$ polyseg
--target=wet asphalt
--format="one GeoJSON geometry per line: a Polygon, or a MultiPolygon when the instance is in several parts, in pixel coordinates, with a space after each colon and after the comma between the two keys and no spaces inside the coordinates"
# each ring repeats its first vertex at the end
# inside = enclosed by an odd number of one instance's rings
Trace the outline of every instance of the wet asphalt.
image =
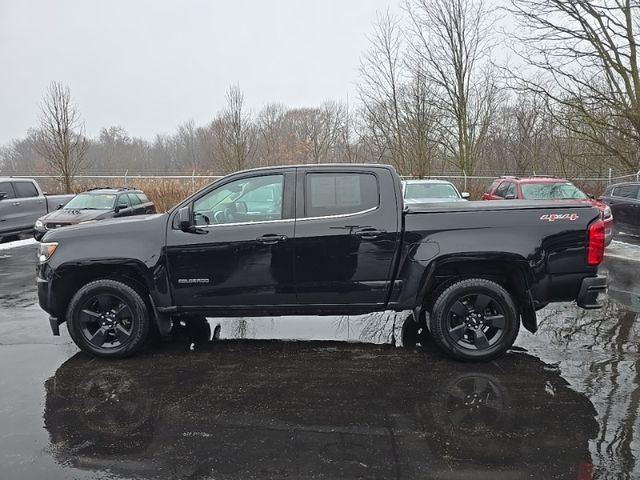
{"type": "Polygon", "coordinates": [[[609,271],[610,289],[604,309],[589,312],[568,304],[559,304],[539,311],[540,331],[534,335],[522,330],[512,352],[489,364],[462,364],[448,359],[431,347],[409,350],[394,346],[402,318],[388,313],[361,317],[326,317],[210,320],[210,331],[183,332],[134,358],[120,361],[97,360],[78,352],[63,327],[61,337],[51,337],[46,314],[37,307],[33,245],[0,251],[0,480],[23,479],[439,479],[634,479],[640,476],[640,242],[628,239],[631,244],[613,243],[602,269],[609,271]],[[216,325],[220,325],[220,341],[208,341],[216,325]]]}

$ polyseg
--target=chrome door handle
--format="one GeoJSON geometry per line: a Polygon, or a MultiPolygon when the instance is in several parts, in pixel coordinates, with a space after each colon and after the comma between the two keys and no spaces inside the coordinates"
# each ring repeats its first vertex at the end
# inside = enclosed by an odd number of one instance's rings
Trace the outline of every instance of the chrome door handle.
{"type": "Polygon", "coordinates": [[[367,229],[362,229],[355,232],[355,236],[356,235],[364,239],[374,239],[385,233],[387,233],[383,230],[379,230],[372,228],[365,228],[367,229]]]}
{"type": "Polygon", "coordinates": [[[13,202],[12,205],[14,206],[18,206],[22,203],[18,202],[13,202]]]}
{"type": "Polygon", "coordinates": [[[257,238],[256,241],[262,244],[267,245],[273,245],[286,240],[287,236],[283,235],[273,234],[267,234],[257,238]]]}

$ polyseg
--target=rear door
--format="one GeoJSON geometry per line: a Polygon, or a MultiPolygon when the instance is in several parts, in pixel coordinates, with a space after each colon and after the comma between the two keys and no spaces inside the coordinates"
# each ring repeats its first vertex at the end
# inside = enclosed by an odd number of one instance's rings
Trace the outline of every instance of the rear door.
{"type": "Polygon", "coordinates": [[[135,215],[140,215],[146,213],[144,205],[142,205],[142,203],[139,198],[135,193],[129,193],[128,195],[132,210],[132,214],[135,215]]]}
{"type": "Polygon", "coordinates": [[[15,199],[13,203],[17,208],[18,212],[17,219],[18,228],[23,229],[32,229],[36,220],[41,216],[47,213],[46,210],[45,198],[39,194],[38,190],[33,182],[16,180],[13,184],[15,195],[15,199]]]}
{"type": "Polygon", "coordinates": [[[11,182],[0,182],[0,192],[7,194],[0,201],[0,232],[10,232],[19,228],[17,221],[19,212],[16,203],[14,190],[11,182]]]}
{"type": "Polygon", "coordinates": [[[384,305],[391,287],[392,265],[399,238],[400,222],[393,177],[390,171],[385,169],[325,169],[313,168],[298,168],[296,193],[295,260],[295,274],[297,303],[316,305],[323,311],[344,311],[346,304],[356,310],[362,306],[384,305]]]}

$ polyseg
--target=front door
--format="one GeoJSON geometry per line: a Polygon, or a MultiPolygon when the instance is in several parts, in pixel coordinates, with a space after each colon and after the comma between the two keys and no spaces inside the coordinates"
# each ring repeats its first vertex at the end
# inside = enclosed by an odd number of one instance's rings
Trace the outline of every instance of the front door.
{"type": "Polygon", "coordinates": [[[332,170],[321,170],[317,168],[298,170],[295,244],[295,264],[297,296],[298,303],[318,305],[320,311],[344,311],[346,304],[355,310],[363,306],[384,305],[391,287],[392,267],[398,241],[400,211],[391,173],[385,169],[380,169],[349,171],[348,167],[332,170]],[[381,189],[380,184],[388,188],[381,189]]]}
{"type": "Polygon", "coordinates": [[[216,185],[195,199],[191,205],[194,222],[198,228],[197,233],[187,233],[171,226],[168,227],[167,246],[168,263],[174,299],[176,306],[213,311],[261,311],[266,306],[295,304],[292,244],[294,232],[293,203],[295,184],[295,170],[273,170],[274,173],[254,172],[233,177],[221,184],[216,185]]]}

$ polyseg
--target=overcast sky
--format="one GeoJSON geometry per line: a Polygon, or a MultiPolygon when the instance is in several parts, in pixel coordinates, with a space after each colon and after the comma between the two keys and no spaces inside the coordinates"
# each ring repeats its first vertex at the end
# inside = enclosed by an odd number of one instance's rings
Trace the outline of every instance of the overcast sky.
{"type": "Polygon", "coordinates": [[[250,108],[255,111],[268,102],[279,102],[289,106],[315,106],[328,99],[340,100],[355,99],[355,84],[358,78],[358,64],[377,12],[398,11],[399,0],[163,0],[128,1],[118,0],[0,0],[0,144],[22,136],[37,123],[38,105],[46,86],[54,80],[68,84],[85,120],[87,132],[92,137],[104,126],[121,125],[132,135],[150,138],[157,133],[172,133],[179,123],[193,118],[197,124],[206,124],[223,105],[225,92],[230,84],[239,84],[250,108]]]}

